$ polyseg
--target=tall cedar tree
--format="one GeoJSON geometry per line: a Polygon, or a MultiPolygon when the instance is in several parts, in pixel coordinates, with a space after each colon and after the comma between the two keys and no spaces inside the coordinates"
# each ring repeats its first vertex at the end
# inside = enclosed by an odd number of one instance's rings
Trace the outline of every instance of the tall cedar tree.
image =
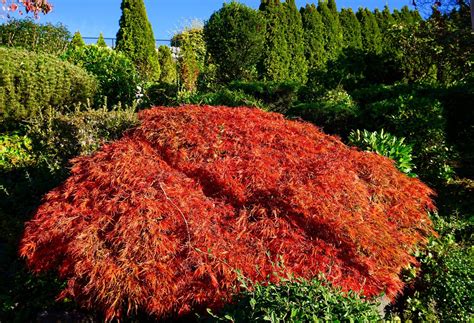
{"type": "Polygon", "coordinates": [[[143,0],[122,0],[121,8],[122,14],[119,24],[120,26],[117,36],[117,50],[122,52],[132,60],[141,76],[145,80],[158,80],[160,75],[160,67],[158,61],[158,57],[155,44],[155,40],[151,25],[147,17],[145,6],[143,0]]]}
{"type": "Polygon", "coordinates": [[[359,8],[357,15],[361,26],[362,40],[363,49],[368,52],[377,54],[381,53],[382,49],[382,36],[376,20],[374,15],[371,11],[366,8],[359,8]]]}
{"type": "Polygon", "coordinates": [[[96,44],[97,44],[98,47],[107,47],[107,45],[104,38],[102,33],[100,33],[99,37],[96,44]]]}
{"type": "Polygon", "coordinates": [[[313,4],[307,4],[306,7],[302,7],[300,10],[300,14],[301,14],[304,32],[305,46],[305,54],[309,71],[321,68],[326,62],[326,55],[324,45],[324,27],[321,16],[317,10],[316,6],[313,4]]]}
{"type": "Polygon", "coordinates": [[[280,0],[262,0],[259,9],[264,15],[266,23],[266,29],[264,47],[261,60],[258,65],[259,74],[262,79],[268,81],[284,81],[289,79],[289,70],[291,62],[291,57],[289,52],[286,34],[287,33],[286,26],[285,11],[283,6],[280,2],[280,0]]]}
{"type": "Polygon", "coordinates": [[[70,44],[71,47],[81,47],[85,46],[85,43],[80,32],[78,31],[76,31],[73,36],[71,41],[70,44]]]}
{"type": "Polygon", "coordinates": [[[341,10],[339,18],[343,31],[344,47],[349,48],[362,49],[362,41],[361,26],[354,12],[350,9],[343,9],[341,10]]]}
{"type": "Polygon", "coordinates": [[[343,40],[343,36],[336,7],[334,2],[331,2],[331,8],[329,7],[327,2],[320,0],[318,3],[318,10],[321,15],[323,24],[325,28],[324,37],[325,50],[329,59],[336,59],[339,55],[341,53],[343,40]]]}
{"type": "Polygon", "coordinates": [[[166,83],[168,84],[172,84],[176,83],[177,79],[177,68],[176,64],[173,59],[171,51],[169,47],[164,45],[161,45],[158,50],[158,55],[161,72],[160,77],[160,82],[166,83]]]}
{"type": "Polygon", "coordinates": [[[212,14],[212,15],[204,27],[204,36],[209,54],[217,66],[217,73],[219,80],[224,83],[234,80],[253,80],[256,76],[256,65],[261,57],[264,44],[264,31],[265,25],[260,12],[256,11],[249,7],[237,2],[224,3],[220,10],[212,14]]]}
{"type": "Polygon", "coordinates": [[[294,0],[285,0],[284,6],[286,13],[287,22],[286,26],[286,36],[291,62],[289,66],[289,80],[305,84],[307,80],[308,66],[305,55],[305,49],[304,45],[305,41],[304,33],[301,15],[298,10],[294,0]]]}

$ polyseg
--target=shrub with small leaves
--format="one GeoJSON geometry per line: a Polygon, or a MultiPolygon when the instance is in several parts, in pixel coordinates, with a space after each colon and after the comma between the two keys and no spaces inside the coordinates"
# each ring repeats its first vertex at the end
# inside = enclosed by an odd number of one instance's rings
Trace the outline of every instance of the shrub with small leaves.
{"type": "Polygon", "coordinates": [[[325,322],[352,321],[377,321],[382,320],[377,311],[377,303],[368,301],[365,297],[353,292],[344,293],[340,289],[335,287],[322,277],[318,279],[281,279],[279,283],[254,283],[241,277],[242,292],[236,297],[232,303],[217,313],[209,312],[213,319],[222,322],[262,322],[267,321],[275,323],[282,322],[316,322],[321,321],[325,322]]]}
{"type": "Polygon", "coordinates": [[[246,106],[253,107],[257,107],[264,108],[265,106],[261,101],[257,99],[250,95],[246,94],[242,91],[233,91],[225,88],[214,92],[202,93],[197,92],[193,93],[183,92],[179,94],[177,100],[179,104],[187,104],[210,105],[223,105],[231,107],[246,106]]]}
{"type": "Polygon", "coordinates": [[[120,102],[123,104],[131,104],[135,98],[140,80],[134,65],[130,59],[121,52],[115,51],[107,47],[101,47],[97,45],[87,45],[89,46],[74,47],[70,48],[62,57],[65,60],[83,68],[96,77],[100,86],[100,92],[95,100],[97,105],[102,105],[105,101],[104,97],[106,97],[106,102],[112,106],[120,102]]]}
{"type": "Polygon", "coordinates": [[[17,133],[5,134],[0,134],[0,171],[8,171],[18,167],[24,167],[32,164],[34,161],[32,154],[32,143],[30,138],[24,135],[21,135],[17,133]]]}
{"type": "Polygon", "coordinates": [[[10,121],[15,123],[40,114],[50,106],[60,111],[79,103],[89,101],[95,96],[98,84],[96,79],[82,68],[49,55],[36,53],[18,49],[0,47],[0,127],[5,127],[4,122],[10,121]]]}
{"type": "Polygon", "coordinates": [[[394,160],[398,169],[410,176],[415,176],[412,172],[414,165],[412,161],[412,146],[405,143],[405,138],[398,138],[386,132],[382,129],[381,131],[370,132],[366,130],[361,131],[359,130],[352,131],[349,135],[348,139],[349,143],[362,149],[362,150],[371,151],[390,158],[394,160]]]}
{"type": "Polygon", "coordinates": [[[359,114],[359,108],[348,93],[342,89],[338,88],[333,90],[326,91],[317,101],[309,103],[304,103],[297,105],[291,109],[288,113],[289,116],[301,118],[323,128],[327,133],[336,134],[344,136],[357,124],[357,118],[359,114]]]}

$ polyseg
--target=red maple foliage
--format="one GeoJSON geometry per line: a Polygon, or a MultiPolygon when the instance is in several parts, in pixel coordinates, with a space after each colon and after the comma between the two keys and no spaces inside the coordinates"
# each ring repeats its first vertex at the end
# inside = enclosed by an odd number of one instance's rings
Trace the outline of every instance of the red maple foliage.
{"type": "Polygon", "coordinates": [[[347,147],[339,139],[324,134],[311,124],[287,120],[278,114],[247,108],[185,106],[178,108],[155,108],[140,112],[141,125],[116,142],[106,145],[94,155],[73,159],[72,175],[60,186],[49,193],[31,221],[27,223],[20,251],[34,271],[56,270],[69,282],[60,297],[72,297],[85,307],[103,309],[108,320],[140,309],[161,318],[184,314],[205,308],[220,308],[236,292],[238,271],[253,281],[263,281],[275,271],[275,263],[282,261],[282,273],[310,279],[323,272],[335,285],[373,296],[385,291],[392,298],[404,287],[398,275],[402,268],[416,261],[411,253],[417,245],[422,245],[433,231],[426,211],[434,207],[429,196],[434,193],[419,180],[407,177],[396,169],[391,160],[381,156],[347,147]]]}
{"type": "Polygon", "coordinates": [[[22,6],[27,13],[33,13],[36,18],[41,13],[45,14],[49,13],[52,9],[52,5],[50,4],[48,0],[0,0],[0,3],[4,5],[7,11],[12,12],[18,11],[21,14],[23,14],[23,10],[18,8],[22,6]]]}

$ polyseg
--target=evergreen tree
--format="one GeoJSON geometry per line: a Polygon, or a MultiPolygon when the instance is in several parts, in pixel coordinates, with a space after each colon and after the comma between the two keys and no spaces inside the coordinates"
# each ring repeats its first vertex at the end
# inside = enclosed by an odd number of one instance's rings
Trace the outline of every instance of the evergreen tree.
{"type": "Polygon", "coordinates": [[[286,32],[286,25],[285,9],[279,0],[262,0],[259,10],[263,13],[266,23],[266,30],[264,46],[261,60],[258,66],[259,73],[262,79],[268,81],[284,81],[289,79],[289,72],[291,61],[291,57],[289,53],[286,32]]]}
{"type": "Polygon", "coordinates": [[[164,45],[161,45],[158,50],[158,55],[161,73],[160,76],[160,82],[166,83],[168,84],[172,84],[176,83],[177,77],[177,67],[175,62],[173,59],[171,51],[169,47],[164,45]]]}
{"type": "Polygon", "coordinates": [[[394,22],[398,24],[402,22],[401,15],[400,11],[398,9],[394,9],[392,15],[394,22]]]}
{"type": "Polygon", "coordinates": [[[319,0],[318,5],[318,10],[321,15],[323,24],[325,29],[324,36],[324,40],[325,48],[327,55],[329,59],[336,59],[341,52],[343,44],[343,35],[338,16],[334,1],[331,1],[330,7],[329,9],[328,3],[323,0],[319,0]]]}
{"type": "Polygon", "coordinates": [[[408,7],[406,5],[401,8],[400,15],[401,22],[402,22],[406,24],[413,24],[414,22],[414,17],[412,14],[412,13],[408,7]]]}
{"type": "Polygon", "coordinates": [[[286,29],[286,37],[291,64],[289,66],[289,80],[296,81],[300,83],[306,83],[307,79],[308,66],[305,55],[305,49],[304,44],[305,40],[301,15],[297,8],[294,0],[285,0],[284,6],[286,13],[287,20],[286,29]]]}
{"type": "Polygon", "coordinates": [[[230,2],[212,15],[204,27],[204,34],[209,54],[213,61],[217,66],[217,75],[220,81],[224,83],[234,80],[251,80],[255,78],[256,74],[256,65],[261,58],[264,41],[264,31],[265,25],[260,13],[249,7],[237,2],[230,2]]]}
{"type": "Polygon", "coordinates": [[[361,26],[354,12],[350,9],[342,9],[340,13],[340,22],[342,27],[343,33],[344,45],[346,48],[350,48],[361,49],[362,47],[362,41],[361,26]]]}
{"type": "Polygon", "coordinates": [[[306,7],[301,8],[300,13],[301,14],[304,31],[305,49],[305,54],[308,64],[309,71],[321,68],[325,64],[327,59],[324,46],[324,28],[321,16],[317,10],[316,6],[313,4],[307,4],[306,7]]]}
{"type": "Polygon", "coordinates": [[[375,14],[377,22],[381,32],[382,32],[382,35],[385,35],[389,30],[395,22],[395,20],[393,16],[390,11],[389,7],[386,5],[382,11],[383,12],[381,12],[377,10],[376,14],[375,14]]]}
{"type": "Polygon", "coordinates": [[[360,23],[361,27],[362,41],[363,49],[369,52],[378,54],[382,52],[382,38],[381,33],[374,15],[371,11],[367,9],[359,8],[357,13],[357,17],[360,23]]]}
{"type": "Polygon", "coordinates": [[[72,41],[71,39],[70,46],[73,47],[81,47],[85,46],[85,43],[80,32],[78,31],[76,31],[73,36],[72,41]]]}
{"type": "Polygon", "coordinates": [[[122,14],[119,24],[120,28],[117,34],[117,50],[122,52],[132,60],[141,76],[145,80],[159,80],[160,68],[156,49],[154,36],[150,22],[148,20],[145,7],[143,0],[122,0],[121,6],[122,14]]]}
{"type": "Polygon", "coordinates": [[[97,46],[100,47],[107,47],[107,45],[104,38],[102,33],[100,33],[97,43],[97,46]]]}

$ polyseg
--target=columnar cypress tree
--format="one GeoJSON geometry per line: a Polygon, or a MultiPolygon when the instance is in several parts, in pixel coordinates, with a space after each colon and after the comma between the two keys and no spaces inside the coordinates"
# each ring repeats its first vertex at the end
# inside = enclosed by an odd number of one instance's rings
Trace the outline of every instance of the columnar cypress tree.
{"type": "Polygon", "coordinates": [[[297,8],[294,0],[285,0],[284,6],[286,13],[287,20],[286,31],[286,37],[291,64],[289,66],[289,80],[296,81],[303,83],[306,83],[307,79],[308,65],[305,57],[304,38],[304,34],[301,16],[297,8]]]}
{"type": "Polygon", "coordinates": [[[300,13],[301,14],[304,31],[305,49],[305,54],[308,64],[308,68],[310,71],[321,67],[325,64],[327,59],[324,46],[324,27],[321,16],[317,10],[316,6],[313,4],[307,4],[306,7],[301,8],[300,13]]]}
{"type": "Polygon", "coordinates": [[[382,11],[381,13],[379,10],[375,10],[375,15],[379,28],[383,35],[388,32],[390,28],[395,22],[395,20],[393,16],[390,11],[389,7],[386,5],[382,11]]]}
{"type": "Polygon", "coordinates": [[[382,49],[382,40],[381,33],[374,15],[371,11],[367,9],[359,8],[357,15],[361,26],[362,42],[363,48],[368,52],[381,53],[382,49]]]}
{"type": "Polygon", "coordinates": [[[412,14],[412,13],[408,7],[407,5],[403,6],[400,12],[401,21],[406,24],[413,24],[414,22],[414,17],[412,14]]]}
{"type": "Polygon", "coordinates": [[[97,43],[96,43],[98,47],[107,47],[107,45],[104,38],[102,33],[100,33],[97,43]]]}
{"type": "Polygon", "coordinates": [[[70,43],[70,46],[75,47],[80,47],[85,46],[85,43],[80,32],[78,31],[77,30],[74,34],[72,39],[70,43]]]}
{"type": "Polygon", "coordinates": [[[358,49],[362,48],[362,41],[361,26],[354,12],[350,9],[342,9],[340,13],[339,19],[342,27],[343,32],[344,46],[348,48],[354,48],[358,49]]]}
{"type": "Polygon", "coordinates": [[[343,44],[343,40],[342,29],[340,25],[339,19],[335,5],[334,1],[330,3],[331,8],[329,8],[328,3],[323,0],[319,0],[318,5],[318,10],[321,15],[323,24],[325,29],[324,37],[326,42],[324,42],[326,51],[329,59],[336,59],[341,52],[343,44]]]}
{"type": "Polygon", "coordinates": [[[268,81],[284,81],[289,79],[289,68],[291,63],[291,57],[289,54],[288,45],[286,35],[286,20],[284,7],[280,2],[280,0],[262,0],[261,2],[260,9],[264,15],[266,22],[266,31],[264,47],[261,60],[258,67],[261,78],[268,81]]]}
{"type": "Polygon", "coordinates": [[[146,80],[158,80],[160,73],[160,68],[156,49],[154,36],[150,22],[148,20],[145,6],[143,0],[122,0],[121,8],[122,10],[122,15],[119,22],[120,28],[117,34],[117,50],[122,52],[132,60],[141,76],[146,80]]]}
{"type": "Polygon", "coordinates": [[[171,84],[175,83],[177,79],[177,68],[176,64],[173,59],[171,51],[169,47],[164,45],[161,45],[158,50],[158,55],[161,72],[160,77],[160,82],[171,84]]]}

